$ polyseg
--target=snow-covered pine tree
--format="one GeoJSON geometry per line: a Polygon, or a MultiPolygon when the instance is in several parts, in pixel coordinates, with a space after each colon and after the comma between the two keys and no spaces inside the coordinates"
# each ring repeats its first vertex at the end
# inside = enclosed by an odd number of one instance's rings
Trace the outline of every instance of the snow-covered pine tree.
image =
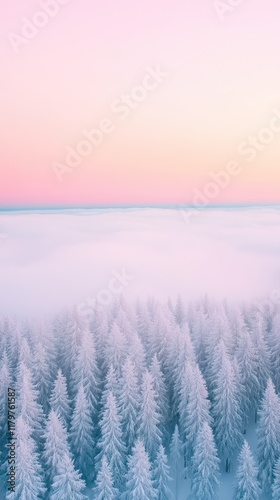
{"type": "Polygon", "coordinates": [[[114,482],[117,488],[122,484],[123,476],[125,472],[125,468],[126,448],[123,439],[122,428],[122,424],[116,399],[112,392],[109,392],[100,423],[101,436],[98,445],[100,451],[96,457],[97,468],[100,469],[103,456],[106,455],[112,471],[114,482]]]}
{"type": "Polygon", "coordinates": [[[256,353],[256,348],[253,343],[251,336],[242,318],[239,322],[238,325],[240,329],[237,339],[237,347],[235,357],[239,367],[240,383],[246,389],[242,391],[240,404],[242,409],[242,425],[244,433],[245,433],[251,413],[255,411],[258,402],[259,388],[259,382],[257,376],[257,367],[258,361],[256,353]]]}
{"type": "Polygon", "coordinates": [[[114,487],[112,473],[105,454],[102,459],[101,466],[98,472],[96,481],[95,486],[93,490],[95,500],[117,500],[119,494],[118,490],[114,487]]]}
{"type": "Polygon", "coordinates": [[[6,318],[5,321],[5,329],[7,341],[6,348],[8,359],[9,364],[12,371],[16,370],[18,366],[19,362],[19,355],[22,337],[19,325],[16,321],[6,318]]]}
{"type": "Polygon", "coordinates": [[[71,375],[73,371],[78,354],[84,327],[85,327],[83,318],[79,316],[77,311],[74,307],[72,310],[65,312],[61,319],[60,342],[60,347],[59,364],[68,382],[71,380],[71,375]]]}
{"type": "Polygon", "coordinates": [[[193,375],[192,382],[189,389],[189,396],[187,404],[185,420],[183,424],[183,429],[186,441],[185,444],[186,462],[187,468],[194,451],[196,437],[200,428],[204,422],[211,424],[210,409],[210,403],[208,399],[208,394],[205,382],[198,366],[199,365],[193,366],[193,375]]]}
{"type": "Polygon", "coordinates": [[[64,499],[71,500],[86,500],[89,498],[83,494],[86,486],[84,481],[82,480],[81,475],[77,470],[75,470],[73,461],[70,455],[67,452],[62,458],[58,466],[57,472],[52,481],[50,492],[50,500],[60,500],[64,499]]]}
{"type": "Polygon", "coordinates": [[[119,381],[117,377],[116,372],[113,366],[111,365],[110,365],[105,378],[105,384],[104,389],[102,393],[101,400],[101,409],[103,409],[107,401],[109,393],[111,392],[115,397],[116,398],[119,392],[119,381]]]}
{"type": "Polygon", "coordinates": [[[41,406],[38,402],[39,392],[35,387],[31,372],[22,361],[19,366],[17,376],[16,386],[17,402],[16,408],[17,414],[22,416],[31,429],[32,435],[38,445],[39,445],[42,437],[42,431],[44,414],[41,406]]]}
{"type": "Polygon", "coordinates": [[[127,448],[128,453],[129,455],[135,440],[136,432],[136,423],[140,405],[139,389],[134,365],[128,357],[123,367],[122,374],[120,381],[119,400],[119,406],[122,417],[124,438],[127,448]]]}
{"type": "Polygon", "coordinates": [[[29,369],[32,374],[33,374],[34,362],[34,358],[32,350],[28,340],[23,336],[21,336],[20,346],[19,349],[18,366],[16,372],[16,377],[18,377],[18,373],[19,367],[23,364],[29,369]]]}
{"type": "Polygon", "coordinates": [[[245,440],[239,456],[237,472],[236,473],[236,483],[235,487],[234,500],[259,500],[260,490],[257,476],[258,474],[258,470],[255,464],[254,459],[247,441],[245,440]]]}
{"type": "Polygon", "coordinates": [[[182,475],[183,465],[182,458],[183,460],[183,445],[180,437],[178,425],[176,423],[174,431],[172,435],[170,446],[170,456],[171,468],[175,482],[175,500],[178,500],[179,482],[182,475]]]}
{"type": "Polygon", "coordinates": [[[8,426],[7,422],[8,408],[8,388],[10,387],[11,379],[9,366],[6,351],[4,351],[1,361],[0,368],[0,451],[1,463],[4,462],[2,454],[6,454],[6,450],[4,446],[5,446],[7,439],[8,426]]]}
{"type": "Polygon", "coordinates": [[[71,422],[70,433],[70,440],[72,444],[75,465],[81,472],[85,480],[92,480],[94,463],[94,454],[95,444],[93,438],[94,430],[91,415],[90,406],[87,399],[83,385],[81,385],[78,391],[71,422]]]}
{"type": "Polygon", "coordinates": [[[166,427],[169,417],[168,413],[169,405],[167,390],[165,380],[157,354],[155,354],[152,360],[150,371],[153,378],[155,394],[156,394],[156,402],[157,402],[161,420],[161,430],[163,434],[166,434],[166,427]]]}
{"type": "Polygon", "coordinates": [[[170,473],[170,469],[168,465],[168,460],[163,446],[160,444],[156,457],[154,465],[154,486],[157,492],[157,496],[158,500],[170,500],[172,494],[169,486],[171,480],[170,473]]]}
{"type": "Polygon", "coordinates": [[[175,307],[175,312],[174,312],[177,323],[181,326],[184,322],[186,318],[186,312],[185,307],[183,303],[182,299],[180,295],[178,295],[177,300],[175,307]]]}
{"type": "Polygon", "coordinates": [[[70,420],[71,409],[70,404],[70,400],[68,396],[67,385],[66,379],[62,373],[61,369],[59,369],[50,398],[50,403],[51,409],[55,411],[61,420],[66,429],[68,428],[70,420]]]}
{"type": "Polygon", "coordinates": [[[136,330],[132,330],[129,334],[128,351],[128,355],[135,367],[137,378],[139,381],[141,378],[141,376],[144,370],[145,362],[145,352],[142,341],[138,334],[136,330]]]}
{"type": "Polygon", "coordinates": [[[125,360],[128,353],[127,341],[124,334],[118,325],[114,322],[111,328],[108,336],[106,345],[105,358],[107,362],[107,366],[112,366],[116,372],[118,379],[121,374],[121,368],[125,360]]]}
{"type": "Polygon", "coordinates": [[[67,455],[71,456],[69,444],[67,438],[67,432],[60,419],[56,412],[53,410],[51,410],[46,423],[46,427],[44,433],[44,440],[45,438],[44,448],[42,456],[43,463],[45,464],[46,470],[46,474],[50,485],[53,479],[59,472],[59,468],[65,456],[67,455]]]}
{"type": "Polygon", "coordinates": [[[183,439],[183,443],[187,442],[186,441],[185,428],[185,424],[187,416],[187,411],[190,392],[191,387],[193,384],[194,372],[193,367],[190,362],[186,361],[185,368],[181,376],[181,386],[179,392],[179,404],[178,408],[179,412],[179,426],[181,435],[183,439]]]}
{"type": "Polygon", "coordinates": [[[88,402],[92,417],[95,417],[97,412],[99,402],[100,390],[100,375],[97,360],[94,338],[88,328],[84,328],[81,338],[81,342],[79,347],[77,356],[74,362],[74,366],[71,378],[72,383],[71,384],[73,397],[75,397],[81,384],[83,385],[88,402]]]}
{"type": "Polygon", "coordinates": [[[267,385],[268,380],[271,375],[271,362],[269,349],[265,322],[265,318],[264,318],[259,311],[253,318],[251,324],[251,334],[253,342],[255,346],[257,359],[257,366],[256,375],[258,382],[258,386],[257,401],[258,405],[262,398],[267,385]]]}
{"type": "Polygon", "coordinates": [[[217,445],[226,466],[226,472],[230,472],[230,462],[234,451],[238,450],[241,442],[241,422],[240,410],[238,402],[238,387],[236,383],[233,367],[229,356],[224,345],[220,344],[224,346],[221,352],[220,368],[214,381],[212,414],[214,421],[214,428],[217,445]]]}
{"type": "Polygon", "coordinates": [[[43,478],[43,471],[39,461],[39,457],[36,451],[36,445],[31,436],[31,429],[22,416],[19,416],[16,421],[16,444],[15,457],[16,481],[15,490],[7,493],[6,500],[38,500],[44,498],[46,490],[43,478]]]}
{"type": "Polygon", "coordinates": [[[138,435],[142,440],[147,451],[151,459],[154,459],[159,446],[161,444],[162,434],[159,427],[160,421],[160,416],[158,406],[156,400],[156,396],[154,388],[154,381],[150,372],[146,370],[143,376],[141,391],[141,402],[139,416],[138,435]]]}
{"type": "Polygon", "coordinates": [[[96,355],[97,363],[99,370],[101,381],[105,377],[106,373],[107,367],[105,360],[105,347],[107,340],[109,329],[109,321],[107,312],[105,308],[101,305],[96,305],[93,316],[89,324],[90,331],[93,336],[95,342],[96,350],[96,355]]]}
{"type": "Polygon", "coordinates": [[[280,453],[280,400],[275,391],[275,388],[271,379],[269,379],[267,387],[261,405],[259,413],[259,422],[257,431],[258,439],[259,478],[263,489],[269,492],[273,481],[273,470],[280,453]]]}
{"type": "Polygon", "coordinates": [[[272,322],[272,326],[269,338],[269,343],[271,359],[272,376],[275,387],[278,394],[280,394],[280,311],[274,317],[272,322]]]}
{"type": "Polygon", "coordinates": [[[274,478],[272,486],[272,500],[279,500],[280,498],[280,457],[279,457],[276,463],[274,470],[274,478]]]}
{"type": "Polygon", "coordinates": [[[166,358],[167,328],[168,328],[168,319],[166,316],[166,312],[162,306],[157,306],[150,328],[146,346],[148,363],[151,364],[153,358],[156,353],[161,364],[164,362],[166,358]]]}
{"type": "Polygon", "coordinates": [[[126,476],[126,483],[124,497],[125,500],[157,500],[158,496],[153,483],[151,468],[151,464],[143,443],[141,440],[137,440],[131,455],[128,460],[128,470],[126,476]]]}
{"type": "Polygon", "coordinates": [[[206,421],[200,428],[197,435],[192,462],[192,490],[195,496],[195,498],[203,500],[216,500],[217,496],[217,488],[219,485],[219,460],[212,430],[206,421]]]}
{"type": "Polygon", "coordinates": [[[52,377],[51,376],[46,350],[42,342],[40,340],[36,347],[34,358],[33,375],[34,382],[39,392],[38,401],[42,407],[45,413],[49,411],[49,392],[50,390],[52,377]]]}

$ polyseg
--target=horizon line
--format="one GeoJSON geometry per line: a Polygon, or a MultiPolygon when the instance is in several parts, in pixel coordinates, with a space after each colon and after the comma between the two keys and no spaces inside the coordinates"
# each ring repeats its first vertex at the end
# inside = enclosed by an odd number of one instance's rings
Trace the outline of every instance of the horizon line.
{"type": "Polygon", "coordinates": [[[205,210],[213,208],[229,208],[270,207],[280,206],[280,201],[278,202],[267,202],[235,203],[213,204],[201,205],[197,206],[193,204],[186,203],[152,204],[95,204],[73,205],[29,205],[25,206],[17,205],[0,206],[0,212],[17,211],[44,210],[58,210],[65,209],[63,210],[92,209],[115,209],[148,208],[175,209],[190,208],[198,210],[205,210]]]}

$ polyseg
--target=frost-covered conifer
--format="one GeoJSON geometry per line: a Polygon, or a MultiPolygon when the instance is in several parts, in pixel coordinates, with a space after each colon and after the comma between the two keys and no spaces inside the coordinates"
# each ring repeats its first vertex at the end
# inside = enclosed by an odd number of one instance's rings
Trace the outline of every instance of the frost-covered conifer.
{"type": "Polygon", "coordinates": [[[183,463],[182,464],[183,452],[183,445],[180,437],[178,425],[176,424],[174,431],[172,435],[170,447],[170,461],[174,479],[175,481],[175,496],[176,500],[178,500],[178,495],[179,481],[182,475],[183,463]]]}
{"type": "Polygon", "coordinates": [[[271,363],[272,373],[272,377],[278,394],[280,394],[280,312],[278,312],[273,319],[269,342],[270,346],[271,363]]]}
{"type": "Polygon", "coordinates": [[[128,470],[126,477],[125,495],[124,496],[125,500],[157,500],[158,496],[153,483],[151,468],[151,464],[149,458],[142,441],[138,440],[137,441],[128,460],[128,470]]]}
{"type": "Polygon", "coordinates": [[[193,368],[193,376],[189,391],[189,396],[187,404],[185,420],[183,426],[184,433],[186,440],[185,446],[186,450],[186,456],[187,462],[190,460],[194,452],[195,442],[198,432],[203,423],[206,422],[210,425],[211,419],[209,411],[210,407],[206,385],[198,365],[193,368]]]}
{"type": "Polygon", "coordinates": [[[226,465],[226,471],[230,473],[230,463],[234,451],[239,449],[241,438],[241,420],[238,396],[238,387],[236,383],[234,370],[228,354],[225,349],[222,352],[220,369],[218,371],[215,381],[215,387],[213,390],[213,405],[212,409],[214,424],[215,435],[218,448],[226,465]]]}
{"type": "Polygon", "coordinates": [[[60,466],[66,455],[71,456],[70,449],[67,437],[67,432],[60,419],[55,411],[51,410],[48,418],[46,423],[46,427],[44,433],[44,439],[45,439],[43,452],[42,457],[43,462],[45,466],[47,477],[50,483],[51,483],[54,477],[58,474],[60,466]]]}
{"type": "Polygon", "coordinates": [[[236,360],[239,368],[240,382],[242,387],[247,389],[242,391],[240,402],[242,410],[242,422],[243,430],[247,430],[246,429],[250,415],[256,407],[258,401],[259,387],[259,381],[257,377],[257,361],[256,350],[251,337],[247,328],[245,325],[244,321],[239,321],[239,325],[240,329],[237,341],[236,360]]]}
{"type": "Polygon", "coordinates": [[[19,367],[17,377],[16,388],[17,400],[16,407],[17,415],[21,415],[31,429],[32,436],[36,441],[38,445],[42,436],[42,427],[44,415],[41,405],[38,403],[39,391],[35,387],[31,372],[22,361],[19,367]]]}
{"type": "Polygon", "coordinates": [[[141,391],[141,402],[139,416],[138,436],[142,439],[146,450],[151,458],[151,459],[155,458],[156,453],[161,442],[162,434],[159,428],[160,420],[160,416],[157,404],[153,378],[150,372],[147,369],[143,376],[141,391]]]}
{"type": "Polygon", "coordinates": [[[71,500],[86,500],[89,498],[83,494],[86,485],[82,479],[80,473],[76,470],[75,470],[73,461],[69,454],[66,453],[62,458],[62,459],[59,463],[57,472],[52,481],[50,492],[50,500],[60,500],[64,499],[71,500]]]}
{"type": "Polygon", "coordinates": [[[1,452],[5,453],[4,452],[4,445],[6,441],[6,438],[8,430],[7,424],[8,418],[7,420],[8,410],[8,388],[10,387],[11,381],[10,371],[8,362],[8,358],[6,352],[4,352],[0,365],[0,451],[0,458],[1,456],[1,452]]]}
{"type": "Polygon", "coordinates": [[[280,456],[276,463],[274,470],[274,476],[272,488],[272,500],[279,500],[280,496],[280,456]]]}
{"type": "Polygon", "coordinates": [[[115,397],[116,398],[118,394],[119,390],[119,382],[114,368],[111,364],[110,366],[105,377],[105,384],[101,399],[101,408],[103,409],[107,401],[109,393],[111,392],[115,397]]]}
{"type": "Polygon", "coordinates": [[[125,468],[126,448],[123,439],[121,420],[115,397],[111,392],[109,392],[100,423],[101,436],[98,445],[100,451],[96,458],[98,468],[100,468],[103,456],[106,455],[112,471],[114,482],[117,488],[122,481],[125,468]]]}
{"type": "Polygon", "coordinates": [[[203,500],[216,500],[217,496],[217,488],[219,485],[219,459],[217,455],[217,451],[214,440],[213,433],[208,423],[206,421],[200,428],[198,432],[192,460],[192,490],[195,496],[195,498],[203,500]]]}
{"type": "Polygon", "coordinates": [[[128,357],[123,367],[122,375],[120,380],[119,401],[119,406],[122,417],[124,437],[128,452],[129,454],[135,441],[136,431],[136,424],[140,406],[140,397],[138,384],[134,365],[128,357]]]}
{"type": "Polygon", "coordinates": [[[273,479],[273,470],[280,453],[280,400],[275,391],[275,388],[270,378],[261,405],[259,413],[259,423],[257,431],[258,441],[259,479],[264,490],[270,491],[273,479]]]}
{"type": "Polygon", "coordinates": [[[71,376],[72,386],[72,392],[75,397],[81,384],[83,384],[86,396],[88,400],[89,406],[92,416],[95,416],[97,411],[100,393],[100,375],[97,362],[96,351],[93,335],[90,333],[89,329],[85,328],[81,336],[81,343],[78,349],[77,357],[74,362],[73,372],[71,376]]]}
{"type": "Polygon", "coordinates": [[[35,350],[33,372],[34,382],[39,392],[39,396],[38,401],[44,410],[44,412],[47,412],[49,407],[49,396],[51,384],[52,377],[50,371],[49,363],[47,357],[47,353],[45,348],[41,340],[37,345],[35,350]]]}
{"type": "Polygon", "coordinates": [[[153,378],[154,388],[156,396],[156,400],[161,419],[161,429],[163,433],[168,420],[168,410],[169,404],[167,390],[164,376],[156,353],[153,358],[152,363],[150,369],[151,374],[153,378]]]}
{"type": "Polygon", "coordinates": [[[93,473],[95,444],[93,438],[94,431],[89,403],[87,399],[83,385],[81,385],[78,391],[71,421],[70,434],[70,440],[72,444],[72,448],[74,453],[74,461],[77,468],[82,474],[85,479],[91,479],[93,473]]]}
{"type": "Polygon", "coordinates": [[[31,436],[31,429],[22,416],[19,416],[16,421],[16,433],[15,468],[16,472],[15,487],[15,492],[10,491],[6,496],[7,500],[36,500],[43,499],[46,491],[43,476],[43,471],[39,461],[39,457],[36,451],[36,445],[31,436]]]}
{"type": "Polygon", "coordinates": [[[121,374],[121,368],[124,362],[128,352],[127,349],[127,341],[125,336],[123,332],[117,324],[113,323],[108,336],[106,347],[106,358],[107,366],[112,366],[116,372],[118,379],[121,374]]]}
{"type": "Polygon", "coordinates": [[[154,465],[154,485],[158,496],[158,500],[169,500],[172,496],[171,491],[169,486],[171,481],[170,474],[170,469],[168,465],[168,460],[163,446],[160,444],[156,457],[154,465]]]}
{"type": "Polygon", "coordinates": [[[61,369],[59,369],[50,398],[50,403],[51,409],[55,411],[61,420],[64,426],[68,429],[69,424],[71,411],[70,402],[68,395],[66,379],[62,373],[61,369]]]}
{"type": "Polygon", "coordinates": [[[113,481],[112,473],[105,454],[102,459],[101,467],[98,472],[95,487],[93,491],[95,500],[117,500],[119,492],[114,486],[113,481]]]}
{"type": "Polygon", "coordinates": [[[260,490],[257,477],[258,473],[258,470],[255,464],[254,459],[249,446],[246,440],[245,440],[242,448],[240,453],[236,475],[236,483],[235,487],[234,500],[259,500],[260,490]]]}

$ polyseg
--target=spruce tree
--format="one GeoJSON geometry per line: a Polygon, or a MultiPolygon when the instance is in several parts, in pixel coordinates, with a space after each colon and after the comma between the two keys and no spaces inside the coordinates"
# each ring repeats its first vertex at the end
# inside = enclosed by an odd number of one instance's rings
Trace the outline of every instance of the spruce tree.
{"type": "Polygon", "coordinates": [[[58,474],[61,463],[66,455],[70,455],[70,449],[67,437],[67,432],[60,419],[56,412],[53,410],[51,410],[48,418],[46,423],[46,427],[44,433],[44,440],[45,438],[43,454],[43,463],[45,464],[47,476],[49,483],[52,483],[53,478],[58,474]]]}
{"type": "Polygon", "coordinates": [[[44,346],[40,340],[36,347],[34,359],[33,373],[34,383],[37,388],[39,392],[38,401],[43,408],[44,412],[48,412],[49,408],[49,395],[51,384],[52,377],[51,376],[46,350],[44,346]]]}
{"type": "Polygon", "coordinates": [[[214,382],[215,386],[213,390],[213,397],[214,397],[212,410],[213,414],[215,435],[218,448],[226,465],[226,472],[230,472],[230,466],[231,458],[234,452],[239,449],[241,438],[241,425],[242,423],[240,413],[238,393],[239,389],[235,379],[233,367],[225,348],[222,352],[220,368],[214,382]]]}
{"type": "Polygon", "coordinates": [[[257,468],[254,462],[254,459],[249,446],[246,440],[245,440],[242,448],[240,453],[236,475],[236,484],[235,489],[234,500],[258,500],[260,493],[257,476],[258,472],[257,468]]]}
{"type": "Polygon", "coordinates": [[[68,429],[70,419],[71,409],[70,404],[70,400],[68,396],[67,385],[66,379],[62,373],[61,369],[59,369],[50,398],[50,403],[51,409],[55,411],[61,420],[64,426],[68,429]]]}
{"type": "Polygon", "coordinates": [[[126,483],[124,496],[125,500],[157,500],[158,496],[153,483],[150,460],[143,444],[141,440],[137,440],[137,441],[128,460],[128,471],[126,475],[126,483]]]}
{"type": "Polygon", "coordinates": [[[16,409],[18,415],[21,415],[29,426],[32,431],[32,436],[39,445],[42,437],[42,425],[44,416],[42,406],[38,403],[39,393],[38,389],[35,387],[32,375],[31,370],[27,368],[23,361],[19,366],[16,385],[17,401],[16,409]]]}
{"type": "Polygon", "coordinates": [[[73,396],[76,396],[79,388],[82,383],[83,385],[92,416],[95,417],[98,408],[100,392],[100,375],[97,360],[94,338],[89,329],[85,328],[81,337],[81,343],[78,348],[78,352],[71,377],[72,383],[72,390],[73,396]]]}
{"type": "Polygon", "coordinates": [[[164,448],[161,444],[157,453],[156,458],[154,465],[154,486],[157,492],[158,500],[170,500],[171,496],[172,496],[171,491],[169,485],[171,480],[170,475],[170,469],[168,465],[168,461],[165,452],[164,448]]]}
{"type": "Polygon", "coordinates": [[[154,459],[158,448],[161,443],[162,434],[159,428],[160,420],[160,416],[157,404],[153,378],[150,372],[147,369],[143,376],[141,392],[141,401],[139,417],[138,435],[143,441],[145,448],[152,460],[154,459]]]}
{"type": "Polygon", "coordinates": [[[219,460],[212,430],[206,421],[200,428],[197,435],[192,462],[192,490],[196,498],[206,500],[216,500],[217,496],[217,488],[219,485],[219,460]]]}
{"type": "Polygon", "coordinates": [[[93,467],[94,446],[93,433],[94,431],[91,416],[90,408],[83,385],[81,385],[78,391],[71,423],[70,434],[70,438],[75,459],[75,465],[81,472],[85,479],[92,479],[93,467]]]}
{"type": "Polygon", "coordinates": [[[273,319],[271,331],[269,339],[269,343],[271,359],[272,375],[273,381],[278,394],[280,394],[280,332],[280,312],[278,312],[273,319]]]}
{"type": "Polygon", "coordinates": [[[153,378],[155,394],[156,394],[156,400],[158,407],[161,419],[161,429],[163,434],[168,421],[168,408],[169,404],[167,390],[165,380],[157,354],[155,354],[152,360],[150,371],[153,378]]]}
{"type": "Polygon", "coordinates": [[[31,429],[22,416],[19,416],[16,421],[16,434],[15,465],[14,465],[16,473],[15,486],[15,490],[7,493],[6,500],[38,500],[44,498],[46,490],[43,477],[43,471],[39,461],[39,457],[36,449],[36,445],[31,435],[31,429]]]}
{"type": "Polygon", "coordinates": [[[198,432],[203,423],[206,422],[210,425],[211,421],[210,412],[209,413],[210,406],[206,384],[197,364],[193,369],[193,374],[192,383],[189,389],[189,396],[186,411],[186,416],[183,427],[184,433],[186,440],[185,446],[186,450],[186,457],[187,461],[190,460],[193,454],[195,445],[195,440],[198,432]]]}
{"type": "Polygon", "coordinates": [[[259,381],[257,375],[257,370],[258,360],[256,354],[256,349],[248,330],[243,321],[239,323],[240,328],[236,353],[236,360],[238,364],[240,377],[240,383],[245,390],[242,393],[242,397],[240,402],[242,410],[242,425],[244,432],[246,429],[250,415],[257,405],[259,392],[259,381]]]}
{"type": "Polygon", "coordinates": [[[276,463],[274,470],[274,478],[272,488],[272,500],[279,500],[280,498],[280,456],[276,463]]]}
{"type": "Polygon", "coordinates": [[[183,459],[183,445],[180,437],[178,425],[176,424],[174,431],[172,435],[170,447],[170,460],[173,474],[175,482],[175,496],[176,500],[178,500],[178,496],[179,482],[182,474],[181,472],[183,468],[182,457],[183,459]]]}
{"type": "Polygon", "coordinates": [[[120,381],[119,400],[119,404],[120,412],[122,416],[124,437],[128,452],[130,453],[135,440],[136,430],[136,422],[139,411],[140,404],[139,389],[134,365],[128,357],[125,363],[120,381]]]}
{"type": "Polygon", "coordinates": [[[280,400],[275,391],[275,388],[270,378],[261,404],[259,415],[259,423],[257,431],[258,440],[259,477],[263,490],[270,491],[273,479],[273,470],[280,453],[280,400]]]}
{"type": "Polygon", "coordinates": [[[6,450],[5,445],[7,440],[8,426],[8,421],[7,417],[8,413],[8,389],[11,383],[11,378],[7,355],[5,351],[1,360],[0,377],[0,452],[1,462],[4,463],[4,458],[1,453],[6,454],[6,450]]]}
{"type": "Polygon", "coordinates": [[[122,481],[123,475],[125,472],[125,464],[126,448],[123,439],[121,420],[115,397],[111,392],[109,392],[103,413],[100,423],[101,436],[98,445],[100,451],[96,457],[98,469],[101,467],[101,462],[104,455],[107,457],[112,471],[114,482],[117,488],[122,481]]]}
{"type": "Polygon", "coordinates": [[[93,490],[95,500],[117,500],[119,491],[114,487],[112,473],[105,454],[102,459],[101,467],[98,472],[95,487],[93,490]]]}
{"type": "Polygon", "coordinates": [[[64,499],[71,500],[86,500],[89,498],[83,494],[86,485],[82,479],[80,473],[75,470],[73,460],[67,452],[62,458],[58,466],[57,472],[52,481],[50,492],[50,500],[60,500],[64,499]]]}

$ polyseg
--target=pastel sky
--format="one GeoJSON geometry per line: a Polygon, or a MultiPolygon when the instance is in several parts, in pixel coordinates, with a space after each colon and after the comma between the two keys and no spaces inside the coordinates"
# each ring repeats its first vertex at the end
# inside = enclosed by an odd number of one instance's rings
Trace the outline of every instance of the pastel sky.
{"type": "Polygon", "coordinates": [[[0,25],[1,41],[1,120],[0,205],[166,204],[175,203],[192,203],[196,192],[210,192],[207,186],[211,181],[211,172],[224,171],[230,161],[238,161],[238,174],[229,176],[227,185],[206,199],[210,203],[280,202],[279,180],[280,124],[280,105],[279,0],[244,0],[222,12],[222,5],[239,2],[203,0],[144,0],[137,2],[126,0],[94,2],[90,0],[41,0],[11,0],[1,7],[0,25]],[[109,133],[99,132],[100,143],[73,168],[66,162],[67,146],[75,150],[84,138],[83,131],[99,128],[100,121],[109,133]],[[115,108],[128,93],[132,104],[125,118],[115,108]],[[165,75],[159,83],[146,76],[158,66],[165,75]],[[33,34],[25,23],[33,20],[46,25],[33,34]],[[38,14],[43,8],[52,10],[52,18],[38,14]],[[54,161],[64,165],[63,173],[57,173],[54,161]],[[253,147],[246,144],[256,137],[258,141],[253,147]],[[149,78],[149,89],[142,88],[149,78]],[[221,4],[219,13],[215,4],[221,4]]]}

